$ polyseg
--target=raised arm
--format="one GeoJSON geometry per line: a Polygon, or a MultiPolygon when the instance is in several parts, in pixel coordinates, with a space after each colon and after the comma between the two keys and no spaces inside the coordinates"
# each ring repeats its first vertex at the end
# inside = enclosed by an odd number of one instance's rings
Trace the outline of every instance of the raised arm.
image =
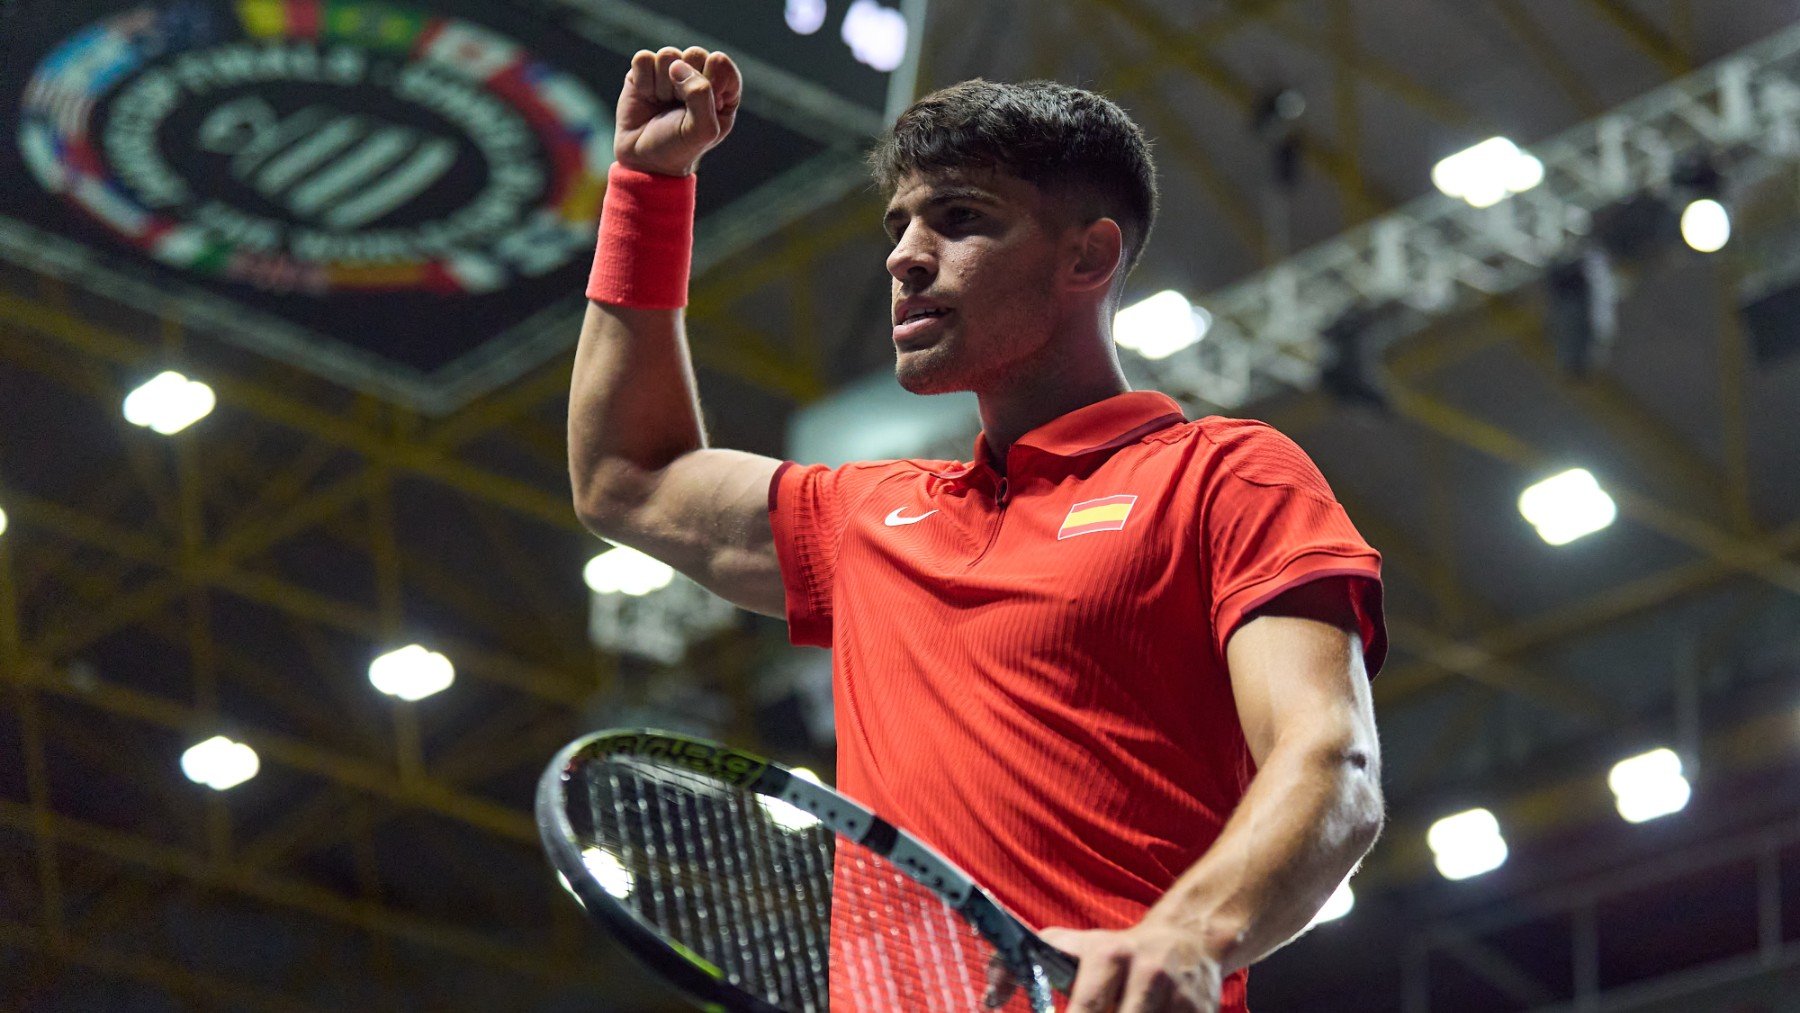
{"type": "Polygon", "coordinates": [[[733,62],[722,53],[668,48],[636,53],[619,101],[614,152],[619,164],[610,181],[595,275],[574,365],[569,408],[569,463],[575,510],[590,532],[651,554],[741,607],[778,617],[783,614],[783,588],[768,519],[768,487],[779,461],[757,455],[707,447],[683,322],[692,201],[691,176],[701,156],[730,132],[741,95],[741,79],[733,62]]]}

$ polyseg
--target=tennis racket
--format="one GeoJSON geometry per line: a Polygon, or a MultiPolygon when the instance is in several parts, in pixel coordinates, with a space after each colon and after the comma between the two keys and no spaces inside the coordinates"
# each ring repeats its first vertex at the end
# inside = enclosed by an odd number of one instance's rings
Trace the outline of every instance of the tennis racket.
{"type": "Polygon", "coordinates": [[[947,859],[853,800],[761,757],[687,735],[639,729],[599,731],[568,744],[539,780],[535,815],[549,860],[584,909],[654,971],[710,1009],[772,1013],[884,1011],[1054,1010],[1053,990],[1066,995],[1076,971],[1074,959],[1048,945],[947,859]]]}

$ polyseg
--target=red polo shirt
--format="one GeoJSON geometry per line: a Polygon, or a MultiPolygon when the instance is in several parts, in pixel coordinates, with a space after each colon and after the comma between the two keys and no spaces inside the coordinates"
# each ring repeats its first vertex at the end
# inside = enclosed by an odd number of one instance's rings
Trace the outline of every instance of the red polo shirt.
{"type": "MultiPolygon", "coordinates": [[[[1010,448],[1002,477],[978,437],[973,464],[919,460],[780,467],[771,485],[770,507],[793,642],[832,648],[840,789],[935,846],[1034,927],[1120,928],[1133,924],[1216,839],[1255,769],[1239,724],[1224,658],[1226,640],[1251,612],[1286,590],[1319,578],[1349,575],[1370,674],[1386,654],[1377,553],[1360,537],[1317,469],[1294,443],[1261,422],[1213,417],[1187,422],[1173,399],[1147,391],[1121,394],[1062,416],[1024,435],[1010,448]]],[[[1224,1010],[1243,1009],[1243,972],[1226,980],[1224,1010]]]]}

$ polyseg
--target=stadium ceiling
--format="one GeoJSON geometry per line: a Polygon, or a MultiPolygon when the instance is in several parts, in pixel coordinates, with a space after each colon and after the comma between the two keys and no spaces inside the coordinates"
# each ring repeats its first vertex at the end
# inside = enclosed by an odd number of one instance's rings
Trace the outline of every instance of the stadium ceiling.
{"type": "MultiPolygon", "coordinates": [[[[0,553],[0,991],[23,1007],[80,1008],[161,992],[226,1009],[301,1009],[418,1003],[505,1009],[601,998],[621,1011],[677,1008],[592,938],[544,871],[527,811],[532,776],[559,743],[623,706],[642,706],[676,675],[592,650],[581,566],[596,548],[570,511],[562,447],[568,357],[558,356],[444,416],[343,384],[46,270],[0,268],[0,504],[9,518],[0,553]],[[163,440],[119,418],[124,392],[170,363],[213,385],[220,407],[191,433],[163,440]],[[453,658],[456,686],[415,706],[372,693],[364,672],[376,650],[415,638],[453,658]],[[221,729],[256,745],[264,772],[223,795],[180,779],[180,750],[221,729]]],[[[1800,566],[1796,366],[1739,324],[1739,302],[1780,290],[1795,218],[1791,174],[1737,192],[1740,237],[1710,260],[1669,252],[1634,267],[1611,360],[1579,377],[1561,368],[1539,287],[1530,283],[1398,337],[1384,352],[1387,410],[1349,408],[1321,389],[1279,390],[1231,409],[1276,423],[1314,454],[1362,530],[1387,556],[1394,656],[1377,685],[1394,821],[1363,878],[1370,896],[1429,878],[1422,828],[1454,803],[1488,804],[1521,850],[1564,844],[1611,818],[1600,782],[1616,748],[1680,736],[1721,790],[1787,757],[1771,673],[1790,673],[1800,566]],[[1625,521],[1560,553],[1538,542],[1512,505],[1523,485],[1564,464],[1586,464],[1614,491],[1625,521]]],[[[1531,147],[1789,27],[1787,3],[1599,0],[1351,3],[1347,0],[987,0],[937,4],[927,24],[919,75],[928,88],[968,77],[1051,77],[1108,91],[1157,141],[1166,209],[1133,290],[1180,289],[1198,301],[1426,195],[1434,161],[1494,133],[1531,147]],[[1306,112],[1278,126],[1259,114],[1285,89],[1305,97],[1306,112]],[[1276,185],[1277,148],[1292,143],[1302,168],[1289,186],[1276,185]]],[[[877,195],[854,188],[712,263],[696,282],[689,326],[714,442],[778,455],[789,413],[890,362],[877,195]]],[[[721,734],[755,745],[771,630],[750,621],[696,647],[685,677],[729,705],[721,734]]]]}

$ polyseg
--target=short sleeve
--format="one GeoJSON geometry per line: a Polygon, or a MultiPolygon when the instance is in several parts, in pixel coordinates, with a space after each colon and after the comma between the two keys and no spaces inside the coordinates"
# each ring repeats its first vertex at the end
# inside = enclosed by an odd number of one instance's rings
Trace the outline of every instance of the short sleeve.
{"type": "Polygon", "coordinates": [[[833,631],[833,595],[839,556],[848,520],[856,506],[883,480],[906,471],[917,471],[917,464],[902,461],[858,462],[835,468],[824,465],[800,465],[790,461],[779,466],[771,480],[769,492],[769,514],[783,582],[790,641],[796,645],[831,647],[833,631]]]}
{"type": "Polygon", "coordinates": [[[1215,645],[1222,658],[1229,636],[1256,610],[1288,590],[1325,577],[1346,577],[1362,641],[1368,674],[1378,673],[1387,653],[1379,553],[1361,537],[1315,465],[1295,443],[1264,423],[1233,422],[1213,436],[1217,455],[1205,478],[1203,519],[1206,560],[1212,598],[1212,625],[1215,645]]]}

